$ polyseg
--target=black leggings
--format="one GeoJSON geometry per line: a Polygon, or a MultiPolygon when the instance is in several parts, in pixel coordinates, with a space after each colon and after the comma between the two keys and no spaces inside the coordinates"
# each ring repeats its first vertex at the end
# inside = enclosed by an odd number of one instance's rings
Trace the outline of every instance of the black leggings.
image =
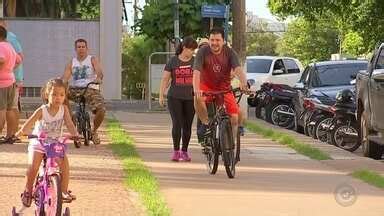
{"type": "Polygon", "coordinates": [[[182,135],[182,150],[187,151],[189,143],[191,136],[191,132],[192,124],[195,112],[193,100],[186,100],[168,97],[168,104],[169,110],[172,120],[172,134],[174,149],[176,151],[180,150],[180,140],[182,135]]]}

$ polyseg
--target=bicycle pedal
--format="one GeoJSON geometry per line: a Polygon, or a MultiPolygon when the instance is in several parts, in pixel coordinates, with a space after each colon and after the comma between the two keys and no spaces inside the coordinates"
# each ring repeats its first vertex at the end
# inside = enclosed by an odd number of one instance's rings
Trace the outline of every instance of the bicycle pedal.
{"type": "Polygon", "coordinates": [[[70,203],[74,200],[64,200],[63,198],[62,203],[70,203]]]}

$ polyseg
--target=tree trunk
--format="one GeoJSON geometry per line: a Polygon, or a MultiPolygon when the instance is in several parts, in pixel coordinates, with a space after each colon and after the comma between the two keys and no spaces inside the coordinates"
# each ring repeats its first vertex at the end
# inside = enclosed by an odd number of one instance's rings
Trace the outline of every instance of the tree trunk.
{"type": "Polygon", "coordinates": [[[233,48],[237,53],[242,66],[245,62],[246,56],[246,24],[245,2],[245,0],[233,0],[232,3],[233,26],[233,36],[232,40],[233,42],[232,46],[233,48]]]}

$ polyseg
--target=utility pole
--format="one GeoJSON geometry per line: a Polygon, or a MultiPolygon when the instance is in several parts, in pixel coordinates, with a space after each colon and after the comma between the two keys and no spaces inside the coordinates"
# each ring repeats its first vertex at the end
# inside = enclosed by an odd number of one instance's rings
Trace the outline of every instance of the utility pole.
{"type": "Polygon", "coordinates": [[[138,4],[137,0],[134,0],[133,5],[134,16],[133,25],[136,25],[138,18],[138,14],[137,7],[138,9],[137,2],[138,4]]]}
{"type": "Polygon", "coordinates": [[[245,4],[245,0],[233,0],[232,3],[233,26],[233,32],[232,45],[233,49],[237,52],[241,65],[244,65],[246,57],[246,21],[245,4]]]}
{"type": "MultiPolygon", "coordinates": [[[[246,63],[246,21],[245,4],[245,0],[233,0],[232,3],[233,26],[233,32],[232,45],[233,49],[237,52],[240,62],[241,65],[244,66],[242,70],[247,71],[245,61],[246,63]]],[[[243,118],[247,119],[248,115],[248,110],[247,101],[246,97],[243,97],[239,104],[243,114],[243,118]]]]}

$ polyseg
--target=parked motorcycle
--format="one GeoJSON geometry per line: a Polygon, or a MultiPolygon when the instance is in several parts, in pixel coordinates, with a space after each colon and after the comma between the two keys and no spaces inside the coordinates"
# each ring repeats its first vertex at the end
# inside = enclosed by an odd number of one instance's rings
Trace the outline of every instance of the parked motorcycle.
{"type": "Polygon", "coordinates": [[[281,84],[263,83],[260,90],[256,92],[255,98],[256,110],[256,117],[261,118],[269,122],[282,127],[290,129],[294,127],[294,117],[295,115],[292,102],[292,99],[296,93],[294,89],[287,85],[281,84]]]}
{"type": "Polygon", "coordinates": [[[327,136],[329,126],[332,120],[333,114],[331,110],[331,106],[324,104],[318,99],[315,97],[311,98],[304,98],[304,106],[307,112],[304,122],[304,133],[309,136],[315,138],[313,139],[318,139],[323,142],[328,142],[328,134],[327,136]]]}
{"type": "Polygon", "coordinates": [[[358,138],[358,125],[355,113],[356,113],[356,104],[354,98],[354,94],[350,89],[346,89],[339,92],[336,97],[336,101],[335,105],[331,109],[334,115],[332,121],[330,125],[328,134],[330,142],[335,145],[341,148],[352,152],[359,148],[361,144],[358,138]]]}

